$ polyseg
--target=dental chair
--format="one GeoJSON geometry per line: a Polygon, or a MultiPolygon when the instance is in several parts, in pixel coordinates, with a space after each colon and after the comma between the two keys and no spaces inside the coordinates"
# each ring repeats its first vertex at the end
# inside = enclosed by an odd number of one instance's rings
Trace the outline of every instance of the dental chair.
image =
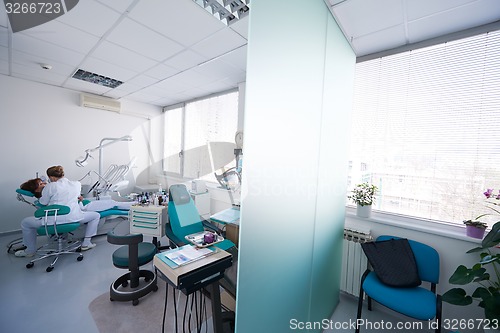
{"type": "Polygon", "coordinates": [[[38,235],[46,235],[49,240],[49,242],[38,249],[36,253],[39,257],[33,259],[25,266],[28,268],[32,268],[35,262],[48,258],[53,258],[52,262],[46,269],[47,272],[51,272],[54,268],[55,264],[61,255],[77,255],[77,261],[83,261],[83,254],[81,253],[81,242],[73,240],[70,238],[71,233],[80,227],[80,222],[75,222],[69,223],[57,224],[57,217],[59,216],[68,214],[70,211],[69,207],[60,205],[49,205],[38,209],[35,213],[35,217],[43,218],[44,224],[43,226],[38,228],[37,231],[38,235]],[[53,221],[49,223],[49,216],[54,216],[53,221]]]}
{"type": "MultiPolygon", "coordinates": [[[[187,235],[208,230],[221,234],[221,230],[211,223],[201,218],[195,205],[193,200],[184,184],[170,185],[169,192],[168,213],[170,222],[165,225],[165,233],[170,242],[170,247],[179,247],[188,243],[185,238],[187,235]]],[[[238,252],[234,243],[227,239],[225,239],[221,242],[213,245],[233,255],[233,265],[225,271],[224,278],[220,280],[220,284],[235,300],[236,296],[237,262],[238,252]]]]}
{"type": "MultiPolygon", "coordinates": [[[[100,211],[97,212],[100,214],[100,219],[105,219],[110,216],[128,216],[129,210],[125,209],[120,209],[115,207],[106,210],[100,211]]],[[[91,202],[89,201],[91,200],[86,199],[85,198],[82,202],[84,206],[91,202]]]]}

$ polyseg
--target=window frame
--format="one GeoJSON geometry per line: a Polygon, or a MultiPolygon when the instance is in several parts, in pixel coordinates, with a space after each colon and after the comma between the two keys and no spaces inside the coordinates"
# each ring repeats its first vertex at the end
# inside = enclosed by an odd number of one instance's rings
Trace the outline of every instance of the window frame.
{"type": "MultiPolygon", "coordinates": [[[[164,176],[191,180],[197,178],[185,177],[185,147],[186,139],[185,141],[186,129],[186,106],[191,103],[218,97],[219,96],[230,94],[236,92],[238,96],[238,103],[240,103],[240,92],[238,87],[197,98],[167,106],[162,109],[164,119],[162,124],[163,132],[162,139],[163,137],[163,144],[162,172],[164,176]],[[166,170],[166,156],[165,148],[166,112],[181,108],[181,123],[180,146],[180,150],[178,153],[180,157],[179,164],[179,173],[166,170]]],[[[237,114],[237,120],[235,126],[235,133],[238,129],[238,123],[240,116],[238,107],[235,111],[237,114]]],[[[216,183],[215,179],[212,183],[216,183]]]]}
{"type": "MultiPolygon", "coordinates": [[[[449,35],[422,42],[417,45],[411,46],[406,46],[388,51],[357,58],[357,63],[363,62],[403,53],[420,48],[428,47],[484,34],[491,32],[497,34],[500,29],[500,25],[497,21],[497,23],[449,35]]],[[[455,234],[456,228],[463,231],[464,226],[460,223],[456,222],[450,222],[423,218],[415,216],[395,213],[374,209],[375,218],[374,219],[379,221],[387,219],[392,221],[396,221],[396,224],[409,225],[414,225],[416,221],[420,225],[439,225],[440,228],[448,229],[452,231],[451,234],[455,234]]],[[[349,200],[346,205],[346,216],[353,216],[353,206],[349,200]]],[[[353,162],[349,161],[351,168],[353,162]]]]}

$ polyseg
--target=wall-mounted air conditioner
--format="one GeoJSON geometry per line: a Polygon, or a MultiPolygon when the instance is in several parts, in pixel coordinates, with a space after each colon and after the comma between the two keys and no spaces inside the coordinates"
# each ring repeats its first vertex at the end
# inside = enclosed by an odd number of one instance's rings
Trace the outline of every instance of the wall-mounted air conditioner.
{"type": "Polygon", "coordinates": [[[120,112],[121,108],[121,103],[117,100],[110,98],[94,95],[84,93],[80,93],[80,106],[99,109],[116,112],[120,112]]]}

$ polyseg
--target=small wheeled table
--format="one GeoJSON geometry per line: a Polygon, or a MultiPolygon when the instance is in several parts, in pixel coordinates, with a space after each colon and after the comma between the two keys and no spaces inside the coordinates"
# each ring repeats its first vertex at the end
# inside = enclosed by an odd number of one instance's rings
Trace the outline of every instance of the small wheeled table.
{"type": "Polygon", "coordinates": [[[167,251],[156,254],[153,260],[154,265],[160,274],[158,275],[174,288],[180,290],[187,296],[202,288],[206,288],[210,294],[211,298],[212,317],[214,333],[223,333],[223,316],[221,306],[221,302],[219,285],[219,281],[224,275],[225,270],[232,266],[233,259],[231,254],[221,249],[214,249],[214,253],[210,255],[182,265],[178,266],[169,261],[165,254],[167,251]]]}

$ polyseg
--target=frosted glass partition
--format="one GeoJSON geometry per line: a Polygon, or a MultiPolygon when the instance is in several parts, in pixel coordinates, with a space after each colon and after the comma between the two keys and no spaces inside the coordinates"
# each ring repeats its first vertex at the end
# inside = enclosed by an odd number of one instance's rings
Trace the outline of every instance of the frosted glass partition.
{"type": "Polygon", "coordinates": [[[236,332],[283,332],[293,330],[295,324],[329,319],[338,301],[344,216],[347,162],[346,144],[352,91],[355,57],[333,19],[323,0],[253,0],[251,5],[246,86],[244,165],[240,234],[236,332]]]}

